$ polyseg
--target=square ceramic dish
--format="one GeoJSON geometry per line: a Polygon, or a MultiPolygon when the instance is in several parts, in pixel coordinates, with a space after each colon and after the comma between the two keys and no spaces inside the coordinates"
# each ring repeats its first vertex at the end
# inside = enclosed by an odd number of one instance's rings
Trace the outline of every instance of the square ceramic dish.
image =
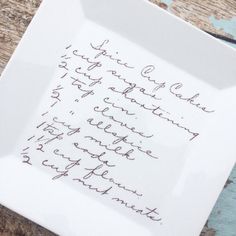
{"type": "Polygon", "coordinates": [[[236,52],[199,30],[164,11],[143,0],[44,0],[3,74],[0,83],[0,203],[60,235],[106,236],[135,235],[146,236],[150,235],[171,236],[198,236],[235,162],[236,118],[236,52]],[[123,125],[117,127],[114,120],[107,122],[106,112],[102,118],[96,113],[106,102],[112,115],[126,121],[126,132],[123,125]],[[85,171],[98,165],[100,160],[100,168],[106,167],[110,175],[108,182],[104,182],[107,175],[86,175],[85,171]],[[128,154],[121,153],[121,149],[127,147],[129,138],[134,143],[128,154]],[[98,159],[100,153],[105,152],[112,164],[98,159]],[[103,121],[96,128],[92,127],[97,118],[103,121]],[[109,132],[112,125],[117,132],[109,132]],[[117,143],[122,143],[119,149],[115,149],[117,143]],[[107,144],[111,139],[114,148],[107,144]],[[127,131],[129,124],[135,127],[127,131]],[[101,124],[111,125],[105,129],[101,124]],[[127,160],[117,158],[118,154],[127,160]],[[95,141],[101,138],[100,145],[95,141]],[[136,186],[136,190],[127,187],[136,186]],[[121,136],[117,141],[119,131],[121,136]],[[90,160],[86,155],[90,153],[90,160]]]}

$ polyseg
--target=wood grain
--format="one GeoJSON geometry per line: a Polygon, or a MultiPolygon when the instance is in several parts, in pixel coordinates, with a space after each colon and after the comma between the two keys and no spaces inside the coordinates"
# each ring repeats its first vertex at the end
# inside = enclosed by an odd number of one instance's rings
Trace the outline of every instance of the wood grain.
{"type": "MultiPolygon", "coordinates": [[[[9,59],[30,22],[41,2],[41,0],[0,0],[0,74],[9,59]]],[[[210,21],[209,17],[213,16],[217,19],[230,19],[236,15],[236,0],[173,0],[169,6],[164,1],[158,0],[150,0],[163,8],[167,9],[185,20],[204,30],[223,35],[232,38],[233,36],[222,29],[216,29],[210,21]]],[[[33,235],[38,236],[52,236],[54,234],[35,224],[0,205],[0,236],[29,236],[33,235]]],[[[210,229],[206,226],[203,230],[201,236],[215,236],[215,229],[210,229]]]]}
{"type": "Polygon", "coordinates": [[[37,8],[39,7],[41,0],[1,0],[0,3],[0,70],[2,70],[5,66],[16,47],[26,29],[30,22],[37,8]]]}
{"type": "MultiPolygon", "coordinates": [[[[222,29],[218,29],[212,24],[211,19],[212,18],[219,20],[229,20],[236,16],[236,0],[176,0],[168,1],[172,3],[168,5],[164,3],[166,1],[160,0],[149,0],[152,2],[160,6],[165,9],[167,9],[171,12],[188,22],[205,31],[211,32],[215,34],[219,34],[231,38],[235,36],[226,32],[222,29]]],[[[236,34],[236,29],[235,32],[236,34]]]]}
{"type": "Polygon", "coordinates": [[[13,212],[2,206],[0,206],[0,236],[54,236],[56,235],[52,233],[42,227],[37,225],[21,216],[13,212]]]}

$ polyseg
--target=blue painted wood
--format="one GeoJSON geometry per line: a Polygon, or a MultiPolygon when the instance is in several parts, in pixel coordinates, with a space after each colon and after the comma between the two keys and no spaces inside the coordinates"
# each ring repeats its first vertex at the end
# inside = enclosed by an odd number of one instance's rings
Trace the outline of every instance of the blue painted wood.
{"type": "Polygon", "coordinates": [[[230,177],[214,208],[208,222],[208,226],[212,228],[216,231],[216,236],[236,236],[236,165],[232,172],[230,177]]]}
{"type": "MultiPolygon", "coordinates": [[[[225,33],[229,34],[232,38],[236,39],[236,16],[228,20],[222,19],[216,19],[215,17],[211,16],[209,19],[212,24],[216,29],[220,30],[220,29],[224,31],[225,33]]],[[[236,48],[236,44],[228,44],[231,46],[236,48]]]]}
{"type": "MultiPolygon", "coordinates": [[[[236,166],[235,166],[229,178],[228,183],[218,199],[218,200],[212,212],[208,222],[208,226],[212,228],[216,231],[216,236],[236,236],[236,166]]],[[[232,18],[227,20],[223,19],[217,19],[212,16],[209,19],[214,27],[219,30],[222,30],[236,40],[236,16],[232,18]]],[[[227,43],[231,46],[236,48],[236,44],[227,43]]],[[[235,64],[236,67],[236,61],[235,64]]]]}

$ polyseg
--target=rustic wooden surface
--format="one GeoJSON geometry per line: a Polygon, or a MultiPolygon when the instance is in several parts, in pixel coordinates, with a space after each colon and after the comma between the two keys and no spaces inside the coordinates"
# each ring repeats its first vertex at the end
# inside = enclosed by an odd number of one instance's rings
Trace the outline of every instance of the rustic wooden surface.
{"type": "Polygon", "coordinates": [[[52,233],[26,219],[2,206],[0,206],[0,236],[54,236],[56,235],[52,233]]]}
{"type": "MultiPolygon", "coordinates": [[[[214,33],[226,36],[227,37],[236,39],[236,0],[150,0],[154,3],[202,29],[214,33]]],[[[0,74],[5,66],[22,36],[27,26],[30,22],[35,12],[40,4],[41,0],[0,0],[0,74]]],[[[236,205],[236,195],[235,191],[236,185],[236,173],[235,169],[226,185],[226,187],[221,196],[208,222],[202,232],[201,236],[236,236],[235,222],[230,215],[236,214],[235,207],[233,213],[228,209],[226,219],[222,220],[221,224],[218,221],[223,217],[224,208],[233,208],[230,204],[233,196],[236,205]],[[228,195],[232,196],[229,201],[228,195]],[[234,232],[230,230],[234,228],[234,232]],[[229,225],[226,224],[230,221],[229,225]],[[223,224],[220,229],[218,228],[223,224]]],[[[50,232],[9,210],[2,206],[0,206],[0,236],[50,236],[55,234],[50,232]]]]}
{"type": "MultiPolygon", "coordinates": [[[[235,0],[151,0],[151,2],[155,3],[160,6],[169,10],[176,15],[189,22],[204,30],[214,33],[223,35],[232,38],[235,36],[226,31],[222,28],[215,27],[213,22],[214,17],[216,21],[229,20],[233,19],[236,15],[236,4],[235,0]]],[[[236,29],[234,29],[235,35],[236,37],[236,29]]]]}

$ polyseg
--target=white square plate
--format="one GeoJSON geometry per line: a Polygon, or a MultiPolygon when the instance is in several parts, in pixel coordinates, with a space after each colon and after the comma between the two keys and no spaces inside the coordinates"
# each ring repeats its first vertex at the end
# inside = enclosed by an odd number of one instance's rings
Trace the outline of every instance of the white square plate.
{"type": "Polygon", "coordinates": [[[198,236],[235,162],[236,118],[236,55],[235,51],[179,19],[143,0],[44,0],[41,6],[3,74],[0,83],[0,203],[61,235],[106,236],[134,235],[189,236],[198,236]],[[109,108],[101,113],[104,106],[109,108]]]}

